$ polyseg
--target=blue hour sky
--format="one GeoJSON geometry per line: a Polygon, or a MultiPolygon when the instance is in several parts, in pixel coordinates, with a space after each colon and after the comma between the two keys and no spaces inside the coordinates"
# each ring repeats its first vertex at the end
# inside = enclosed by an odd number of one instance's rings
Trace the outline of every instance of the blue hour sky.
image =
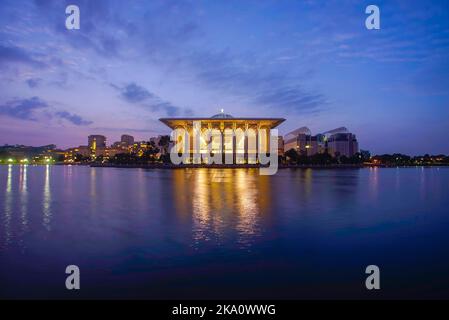
{"type": "Polygon", "coordinates": [[[287,119],[279,128],[281,134],[302,126],[308,126],[314,134],[342,126],[357,134],[361,148],[376,154],[398,152],[410,154],[449,153],[449,1],[333,1],[243,0],[139,1],[87,0],[83,1],[39,0],[34,1],[0,0],[0,144],[43,145],[53,143],[62,148],[86,144],[88,134],[105,134],[111,144],[124,133],[131,134],[141,141],[170,131],[157,120],[162,117],[210,116],[222,109],[235,116],[250,117],[283,117],[287,119]],[[81,30],[66,30],[65,25],[65,8],[69,3],[78,5],[81,12],[81,30]],[[365,7],[375,3],[381,10],[381,30],[365,29],[365,7]]]}

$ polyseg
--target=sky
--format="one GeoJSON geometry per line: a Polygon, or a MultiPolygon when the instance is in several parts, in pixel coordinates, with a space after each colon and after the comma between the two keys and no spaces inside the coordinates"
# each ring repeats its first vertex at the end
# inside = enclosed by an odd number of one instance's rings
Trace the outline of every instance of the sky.
{"type": "Polygon", "coordinates": [[[138,140],[147,140],[153,136],[171,132],[158,119],[162,117],[208,117],[222,110],[236,117],[281,117],[287,120],[278,128],[281,135],[304,125],[317,133],[344,126],[357,135],[360,148],[375,154],[399,152],[412,155],[449,153],[449,1],[392,0],[384,1],[325,0],[321,1],[279,0],[128,0],[69,0],[0,0],[0,144],[55,145],[62,148],[87,144],[88,134],[104,134],[110,143],[119,140],[121,134],[132,134],[138,140]],[[380,10],[380,30],[368,30],[365,26],[366,6],[376,4],[380,10]],[[75,3],[80,9],[80,30],[67,30],[65,7],[75,3]]]}

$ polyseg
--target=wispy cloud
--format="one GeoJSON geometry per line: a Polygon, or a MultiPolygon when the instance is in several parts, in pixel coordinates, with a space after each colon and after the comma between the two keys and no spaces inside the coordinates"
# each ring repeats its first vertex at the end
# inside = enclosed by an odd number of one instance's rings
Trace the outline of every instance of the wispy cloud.
{"type": "Polygon", "coordinates": [[[28,99],[16,99],[9,101],[5,102],[4,104],[0,105],[0,114],[19,119],[24,120],[37,121],[35,114],[36,110],[44,109],[48,107],[48,104],[44,101],[37,97],[33,97],[28,99]]]}
{"type": "Polygon", "coordinates": [[[32,54],[25,50],[21,48],[13,46],[8,46],[0,44],[0,65],[5,65],[13,63],[20,63],[29,65],[37,68],[41,68],[46,67],[46,64],[34,58],[32,54]]]}
{"type": "Polygon", "coordinates": [[[43,80],[40,78],[31,78],[26,80],[27,85],[31,88],[35,88],[39,86],[42,82],[43,80]]]}
{"type": "Polygon", "coordinates": [[[74,114],[70,113],[66,111],[59,111],[53,114],[59,118],[64,119],[75,125],[80,126],[84,126],[92,124],[94,122],[83,119],[81,116],[74,114]]]}
{"type": "Polygon", "coordinates": [[[162,112],[169,116],[176,116],[182,114],[182,111],[189,112],[189,109],[187,109],[176,106],[169,102],[162,99],[155,94],[151,92],[145,88],[135,83],[130,83],[124,86],[118,86],[111,83],[111,87],[112,87],[120,92],[120,97],[129,103],[141,106],[153,112],[162,112]]]}
{"type": "Polygon", "coordinates": [[[305,74],[310,71],[308,67],[302,72],[293,71],[283,68],[274,69],[269,67],[269,62],[258,60],[254,54],[233,55],[227,51],[200,53],[190,56],[188,62],[193,68],[197,78],[202,85],[222,92],[229,95],[236,95],[247,101],[254,106],[264,106],[285,112],[317,113],[327,107],[328,101],[324,94],[310,90],[304,88],[305,74]]]}
{"type": "Polygon", "coordinates": [[[121,91],[121,97],[125,100],[131,103],[140,103],[146,100],[153,98],[155,98],[155,96],[146,89],[134,83],[130,83],[122,88],[114,87],[117,88],[121,91]]]}
{"type": "Polygon", "coordinates": [[[3,115],[22,120],[32,121],[36,121],[40,118],[50,119],[53,118],[65,120],[77,126],[86,126],[91,124],[94,122],[86,120],[79,115],[62,110],[54,110],[47,102],[36,96],[30,98],[18,99],[17,98],[6,102],[0,106],[0,115],[3,115]]]}

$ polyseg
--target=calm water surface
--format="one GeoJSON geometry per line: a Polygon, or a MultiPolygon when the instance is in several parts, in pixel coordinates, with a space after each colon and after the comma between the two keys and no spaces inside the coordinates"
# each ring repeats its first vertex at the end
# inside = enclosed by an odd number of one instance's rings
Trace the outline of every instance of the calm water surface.
{"type": "Polygon", "coordinates": [[[259,176],[256,169],[198,169],[160,170],[97,168],[69,166],[0,166],[0,298],[340,298],[449,298],[449,168],[353,169],[349,170],[280,170],[276,176],[259,176]],[[377,264],[381,271],[381,291],[369,292],[364,287],[366,265],[377,264]],[[65,290],[65,267],[71,264],[79,265],[81,272],[81,291],[65,290]]]}

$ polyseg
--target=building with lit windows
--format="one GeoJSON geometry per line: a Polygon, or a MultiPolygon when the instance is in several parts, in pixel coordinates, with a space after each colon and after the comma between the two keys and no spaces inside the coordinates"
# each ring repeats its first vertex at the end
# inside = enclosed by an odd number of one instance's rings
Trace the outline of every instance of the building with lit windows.
{"type": "Polygon", "coordinates": [[[322,134],[312,135],[310,129],[306,127],[302,127],[291,132],[284,136],[284,150],[285,152],[293,148],[298,154],[308,156],[328,152],[332,157],[343,156],[350,157],[359,151],[358,148],[358,143],[355,134],[349,132],[347,128],[342,127],[321,133],[322,134]]]}
{"type": "Polygon", "coordinates": [[[134,143],[134,137],[130,135],[124,134],[121,137],[121,144],[125,146],[132,146],[134,143]]]}
{"type": "Polygon", "coordinates": [[[338,156],[343,156],[350,157],[354,155],[354,154],[358,152],[358,143],[356,138],[354,134],[348,132],[344,133],[337,133],[330,136],[327,141],[328,151],[329,154],[335,157],[338,156]]]}
{"type": "Polygon", "coordinates": [[[258,153],[268,153],[270,149],[270,138],[271,130],[286,120],[282,118],[236,118],[226,113],[222,112],[209,118],[164,118],[158,119],[163,123],[172,129],[175,133],[174,142],[178,152],[190,154],[190,156],[186,159],[185,163],[194,163],[194,135],[199,136],[199,148],[201,163],[206,164],[212,163],[209,155],[221,154],[222,158],[222,163],[243,164],[259,164],[258,153]],[[190,142],[185,140],[190,138],[190,142]],[[187,134],[178,134],[182,132],[187,134]]]}
{"type": "Polygon", "coordinates": [[[106,148],[106,137],[102,135],[89,135],[88,138],[88,147],[92,149],[93,151],[97,149],[98,148],[106,148]]]}

